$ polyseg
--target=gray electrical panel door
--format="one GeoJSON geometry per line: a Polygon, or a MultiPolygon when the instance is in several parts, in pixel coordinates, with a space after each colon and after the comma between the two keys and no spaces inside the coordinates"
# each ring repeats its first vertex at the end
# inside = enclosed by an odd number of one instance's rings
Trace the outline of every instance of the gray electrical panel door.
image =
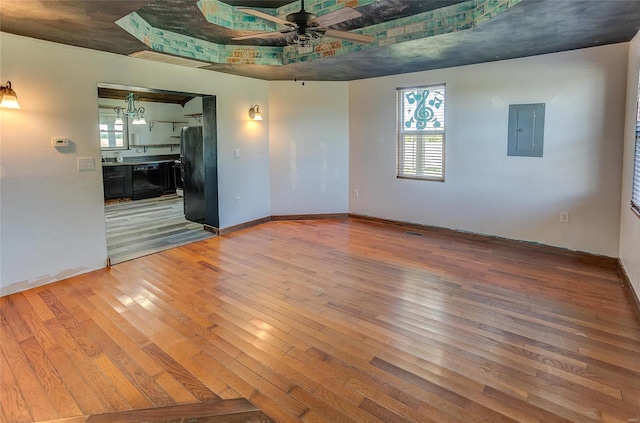
{"type": "Polygon", "coordinates": [[[508,153],[509,156],[518,156],[543,157],[544,127],[545,103],[538,104],[529,104],[509,105],[509,112],[508,153]]]}

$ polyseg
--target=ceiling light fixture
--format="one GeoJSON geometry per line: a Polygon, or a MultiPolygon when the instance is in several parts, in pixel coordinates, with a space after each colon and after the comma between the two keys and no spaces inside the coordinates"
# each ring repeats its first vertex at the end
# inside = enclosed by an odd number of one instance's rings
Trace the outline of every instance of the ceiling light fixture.
{"type": "Polygon", "coordinates": [[[125,101],[127,104],[127,109],[120,107],[113,108],[117,115],[115,124],[120,125],[124,123],[120,114],[129,118],[133,118],[132,125],[146,125],[146,121],[144,117],[145,108],[143,107],[136,108],[135,103],[139,99],[135,94],[131,92],[127,94],[125,101]]]}
{"type": "Polygon", "coordinates": [[[307,31],[303,32],[291,31],[285,34],[285,39],[288,45],[294,46],[298,47],[299,50],[302,49],[302,51],[299,51],[300,54],[309,53],[313,51],[311,44],[316,40],[318,40],[323,37],[324,33],[319,31],[307,31]]]}
{"type": "Polygon", "coordinates": [[[115,122],[113,123],[116,125],[123,125],[124,123],[122,118],[120,114],[122,109],[118,107],[114,109],[116,112],[117,113],[115,122]]]}
{"type": "Polygon", "coordinates": [[[11,81],[7,81],[6,86],[0,86],[0,107],[6,108],[17,109],[21,108],[18,102],[16,94],[11,85],[11,81]]]}
{"type": "Polygon", "coordinates": [[[249,110],[249,116],[252,120],[256,120],[261,121],[262,119],[263,121],[262,116],[259,110],[259,106],[257,105],[253,105],[249,110]]]}

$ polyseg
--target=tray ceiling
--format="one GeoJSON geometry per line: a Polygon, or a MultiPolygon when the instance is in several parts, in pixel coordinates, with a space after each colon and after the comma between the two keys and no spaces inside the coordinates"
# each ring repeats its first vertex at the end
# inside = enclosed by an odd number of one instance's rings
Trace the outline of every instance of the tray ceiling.
{"type": "Polygon", "coordinates": [[[365,46],[323,37],[311,52],[304,52],[288,46],[282,37],[233,41],[233,37],[249,34],[263,26],[268,30],[280,30],[280,26],[258,18],[246,19],[238,7],[258,7],[266,13],[284,18],[288,10],[299,10],[299,2],[275,0],[156,0],[1,0],[0,5],[0,31],[54,42],[125,55],[147,50],[159,55],[180,57],[198,61],[205,69],[270,80],[351,80],[529,56],[629,41],[640,30],[640,2],[635,0],[333,0],[326,1],[306,0],[306,8],[319,15],[344,6],[354,7],[363,16],[330,28],[373,35],[376,41],[365,46]]]}

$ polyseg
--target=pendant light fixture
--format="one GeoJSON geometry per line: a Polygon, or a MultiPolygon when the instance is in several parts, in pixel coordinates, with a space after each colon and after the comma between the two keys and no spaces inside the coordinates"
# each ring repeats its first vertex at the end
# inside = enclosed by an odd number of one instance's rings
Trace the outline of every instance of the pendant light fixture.
{"type": "Polygon", "coordinates": [[[113,108],[117,115],[115,124],[122,125],[123,121],[121,115],[133,119],[132,124],[135,125],[146,125],[146,121],[144,117],[145,108],[143,107],[136,108],[135,102],[139,99],[135,94],[131,92],[127,94],[125,101],[127,104],[127,109],[120,107],[113,108]]]}

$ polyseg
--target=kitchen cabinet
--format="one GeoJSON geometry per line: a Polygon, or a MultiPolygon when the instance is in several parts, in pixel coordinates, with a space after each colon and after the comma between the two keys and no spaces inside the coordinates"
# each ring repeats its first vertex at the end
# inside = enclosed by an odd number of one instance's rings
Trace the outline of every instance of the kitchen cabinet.
{"type": "Polygon", "coordinates": [[[163,163],[165,179],[165,193],[175,193],[176,189],[176,185],[174,175],[175,171],[173,162],[169,163],[163,163]]]}
{"type": "Polygon", "coordinates": [[[105,200],[120,198],[129,198],[133,196],[132,171],[132,166],[123,165],[121,166],[115,166],[103,167],[103,176],[104,196],[105,200]]]}
{"type": "Polygon", "coordinates": [[[131,198],[135,200],[156,197],[177,192],[174,176],[175,170],[173,166],[175,161],[179,156],[146,156],[127,158],[121,163],[105,162],[102,166],[103,173],[104,195],[105,200],[120,198],[131,198]]]}

